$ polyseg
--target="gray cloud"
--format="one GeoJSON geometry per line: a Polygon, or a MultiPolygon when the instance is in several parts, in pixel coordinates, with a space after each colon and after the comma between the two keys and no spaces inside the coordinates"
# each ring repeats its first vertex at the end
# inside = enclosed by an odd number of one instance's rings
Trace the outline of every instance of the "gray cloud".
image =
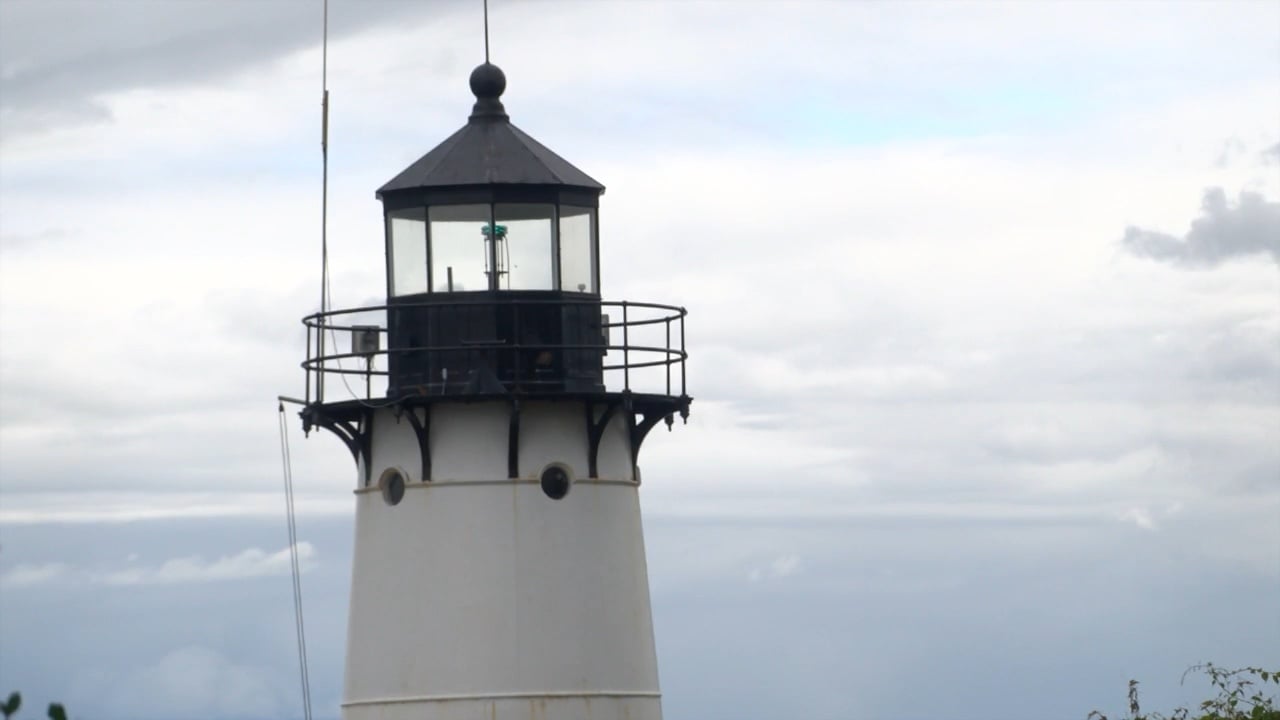
{"type": "Polygon", "coordinates": [[[79,231],[60,227],[52,227],[37,232],[27,233],[5,232],[0,234],[0,251],[7,253],[14,253],[65,241],[79,233],[79,231]]]}
{"type": "Polygon", "coordinates": [[[1231,204],[1222,188],[1210,188],[1205,191],[1202,203],[1202,216],[1193,222],[1189,231],[1181,238],[1163,232],[1130,226],[1121,241],[1126,250],[1136,255],[1192,268],[1209,268],[1236,257],[1265,254],[1280,263],[1280,203],[1268,201],[1260,193],[1241,191],[1237,203],[1231,204]]]}
{"type": "Polygon", "coordinates": [[[1245,154],[1248,148],[1240,138],[1234,136],[1224,141],[1221,149],[1215,162],[1215,167],[1224,168],[1232,164],[1235,159],[1245,154]]]}
{"type": "Polygon", "coordinates": [[[1280,163],[1280,141],[1260,153],[1263,164],[1268,165],[1278,163],[1280,163]]]}
{"type": "MultiPolygon", "coordinates": [[[[143,87],[152,88],[200,82],[245,70],[320,42],[322,31],[321,3],[271,1],[255,2],[250,13],[242,3],[212,2],[10,2],[0,3],[0,125],[7,136],[53,126],[106,120],[110,114],[97,98],[103,94],[143,87]],[[51,41],[50,27],[57,27],[57,40],[51,41]]],[[[440,3],[374,2],[332,3],[329,26],[331,41],[377,26],[427,12],[440,13],[440,3]]]]}

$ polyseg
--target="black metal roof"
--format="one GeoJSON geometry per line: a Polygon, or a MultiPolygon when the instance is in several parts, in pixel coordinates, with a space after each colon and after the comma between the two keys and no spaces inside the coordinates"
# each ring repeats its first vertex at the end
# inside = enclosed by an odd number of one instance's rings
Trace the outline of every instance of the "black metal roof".
{"type": "Polygon", "coordinates": [[[380,188],[378,194],[411,189],[502,184],[567,186],[603,192],[604,186],[510,123],[509,118],[499,99],[505,88],[505,76],[497,66],[485,62],[471,73],[470,84],[477,100],[467,124],[380,188]]]}

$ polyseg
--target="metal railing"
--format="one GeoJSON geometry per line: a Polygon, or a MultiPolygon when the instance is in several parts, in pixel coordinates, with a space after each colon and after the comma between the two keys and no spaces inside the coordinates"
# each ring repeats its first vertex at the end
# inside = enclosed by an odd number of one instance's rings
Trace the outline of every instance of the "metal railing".
{"type": "MultiPolygon", "coordinates": [[[[687,397],[685,333],[686,308],[654,303],[571,299],[491,298],[440,302],[406,302],[327,311],[302,318],[307,329],[306,404],[334,401],[326,390],[326,380],[338,377],[344,386],[341,400],[349,399],[370,401],[382,396],[407,394],[405,388],[396,386],[391,367],[409,360],[451,358],[454,363],[474,368],[500,366],[508,372],[501,380],[504,391],[517,393],[564,392],[563,375],[548,380],[533,372],[535,357],[598,356],[599,392],[626,391],[687,397]],[[544,320],[557,309],[597,320],[591,327],[601,334],[584,342],[522,342],[522,320],[526,326],[537,317],[544,320]],[[486,338],[466,337],[476,313],[502,315],[501,330],[486,338]],[[404,344],[405,327],[390,330],[388,320],[404,313],[425,341],[411,344],[404,344]],[[441,319],[453,325],[454,333],[431,332],[441,319]],[[351,387],[349,376],[363,377],[364,388],[351,387]],[[363,336],[364,347],[356,347],[358,334],[363,336]],[[433,336],[446,336],[443,342],[433,342],[433,336]],[[375,332],[377,337],[376,349],[370,339],[375,332]],[[347,352],[336,352],[344,346],[353,348],[347,352]],[[437,322],[426,322],[428,314],[437,322]]],[[[454,380],[452,389],[447,378],[433,384],[444,394],[457,394],[465,378],[454,380]]],[[[571,323],[579,330],[585,327],[579,319],[571,323]]],[[[491,321],[486,329],[496,329],[491,321]]]]}

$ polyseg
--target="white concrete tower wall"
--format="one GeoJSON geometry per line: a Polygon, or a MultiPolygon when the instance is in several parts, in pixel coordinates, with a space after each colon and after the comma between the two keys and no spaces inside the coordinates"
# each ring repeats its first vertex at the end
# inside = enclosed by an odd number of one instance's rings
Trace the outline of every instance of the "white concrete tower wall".
{"type": "Polygon", "coordinates": [[[582,402],[523,401],[518,444],[519,478],[508,479],[509,402],[434,402],[429,429],[432,479],[423,481],[418,440],[408,420],[389,409],[377,410],[372,421],[369,486],[356,489],[356,523],[343,717],[347,720],[483,720],[523,719],[570,720],[658,720],[661,710],[639,500],[626,417],[620,412],[608,422],[598,450],[598,479],[588,478],[588,435],[582,402]],[[539,483],[543,469],[554,462],[568,468],[573,483],[563,499],[550,499],[539,483]],[[399,504],[389,504],[377,483],[387,468],[398,468],[409,481],[399,504]]]}

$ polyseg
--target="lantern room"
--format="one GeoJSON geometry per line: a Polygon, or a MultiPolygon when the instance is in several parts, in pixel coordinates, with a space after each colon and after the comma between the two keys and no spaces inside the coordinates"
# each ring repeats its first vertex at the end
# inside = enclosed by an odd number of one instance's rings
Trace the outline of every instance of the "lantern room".
{"type": "Polygon", "coordinates": [[[499,67],[485,62],[473,71],[469,83],[477,99],[468,123],[377,191],[384,206],[387,244],[387,292],[389,299],[444,294],[460,298],[469,293],[525,291],[598,295],[597,209],[604,187],[510,123],[499,97],[507,84],[499,67]]]}
{"type": "Polygon", "coordinates": [[[514,389],[548,392],[603,390],[602,365],[608,327],[599,300],[598,206],[605,187],[511,124],[500,99],[507,81],[499,67],[485,62],[472,72],[469,83],[476,98],[468,123],[377,191],[384,208],[386,240],[390,393],[485,394],[514,389]]]}

